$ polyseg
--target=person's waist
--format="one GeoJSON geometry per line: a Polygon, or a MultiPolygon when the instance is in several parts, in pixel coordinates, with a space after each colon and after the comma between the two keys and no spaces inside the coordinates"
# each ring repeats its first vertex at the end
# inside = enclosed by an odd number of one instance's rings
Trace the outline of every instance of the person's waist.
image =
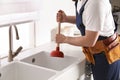
{"type": "Polygon", "coordinates": [[[105,36],[99,36],[98,39],[98,41],[101,40],[107,39],[109,37],[105,36]]]}
{"type": "Polygon", "coordinates": [[[114,34],[108,37],[106,36],[101,36],[101,34],[98,38],[98,42],[100,40],[104,40],[110,42],[116,38],[117,34],[115,32],[114,34]]]}

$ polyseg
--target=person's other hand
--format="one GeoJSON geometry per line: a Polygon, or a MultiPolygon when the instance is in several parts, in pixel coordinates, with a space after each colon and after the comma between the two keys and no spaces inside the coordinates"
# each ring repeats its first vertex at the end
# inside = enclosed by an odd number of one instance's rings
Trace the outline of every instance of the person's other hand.
{"type": "Polygon", "coordinates": [[[56,21],[59,22],[66,22],[67,21],[67,17],[64,11],[60,10],[57,12],[56,21]]]}
{"type": "Polygon", "coordinates": [[[65,43],[66,38],[67,37],[62,34],[56,34],[56,43],[65,43]]]}

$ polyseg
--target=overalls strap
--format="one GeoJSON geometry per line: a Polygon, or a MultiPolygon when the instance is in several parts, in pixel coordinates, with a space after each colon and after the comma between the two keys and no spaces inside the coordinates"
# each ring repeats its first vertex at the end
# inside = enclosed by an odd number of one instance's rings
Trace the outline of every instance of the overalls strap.
{"type": "Polygon", "coordinates": [[[75,2],[76,12],[76,25],[77,27],[80,31],[82,35],[85,35],[85,27],[83,23],[82,16],[84,9],[84,7],[88,0],[86,0],[86,1],[82,6],[79,11],[78,13],[77,9],[77,5],[78,1],[75,2]]]}

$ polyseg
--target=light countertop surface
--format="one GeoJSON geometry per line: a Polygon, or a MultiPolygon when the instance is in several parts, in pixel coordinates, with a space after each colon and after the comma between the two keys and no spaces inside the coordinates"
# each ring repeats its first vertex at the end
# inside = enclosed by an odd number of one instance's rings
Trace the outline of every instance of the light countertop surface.
{"type": "MultiPolygon", "coordinates": [[[[56,50],[56,43],[54,42],[50,42],[39,46],[38,47],[27,50],[20,53],[13,59],[16,60],[20,60],[31,55],[36,54],[39,52],[44,51],[48,52],[49,53],[50,53],[54,50],[56,50]]],[[[62,51],[63,52],[65,56],[72,56],[78,58],[79,58],[79,59],[81,63],[84,59],[85,61],[85,57],[83,53],[82,52],[81,47],[69,45],[70,44],[60,44],[60,51],[62,51]]],[[[8,62],[7,63],[7,58],[2,60],[1,61],[1,66],[3,66],[7,64],[8,62]]]]}

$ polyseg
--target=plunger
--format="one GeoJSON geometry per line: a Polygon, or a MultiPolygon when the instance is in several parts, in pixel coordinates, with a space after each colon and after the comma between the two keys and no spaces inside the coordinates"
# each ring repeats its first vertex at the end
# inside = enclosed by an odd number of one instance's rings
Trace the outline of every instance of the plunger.
{"type": "MultiPolygon", "coordinates": [[[[60,44],[58,42],[57,45],[56,50],[52,51],[50,55],[53,57],[59,57],[63,58],[64,56],[63,52],[61,51],[60,50],[60,44]]],[[[61,28],[61,23],[59,21],[58,24],[58,34],[60,34],[60,29],[61,31],[60,26],[61,28]]]]}

